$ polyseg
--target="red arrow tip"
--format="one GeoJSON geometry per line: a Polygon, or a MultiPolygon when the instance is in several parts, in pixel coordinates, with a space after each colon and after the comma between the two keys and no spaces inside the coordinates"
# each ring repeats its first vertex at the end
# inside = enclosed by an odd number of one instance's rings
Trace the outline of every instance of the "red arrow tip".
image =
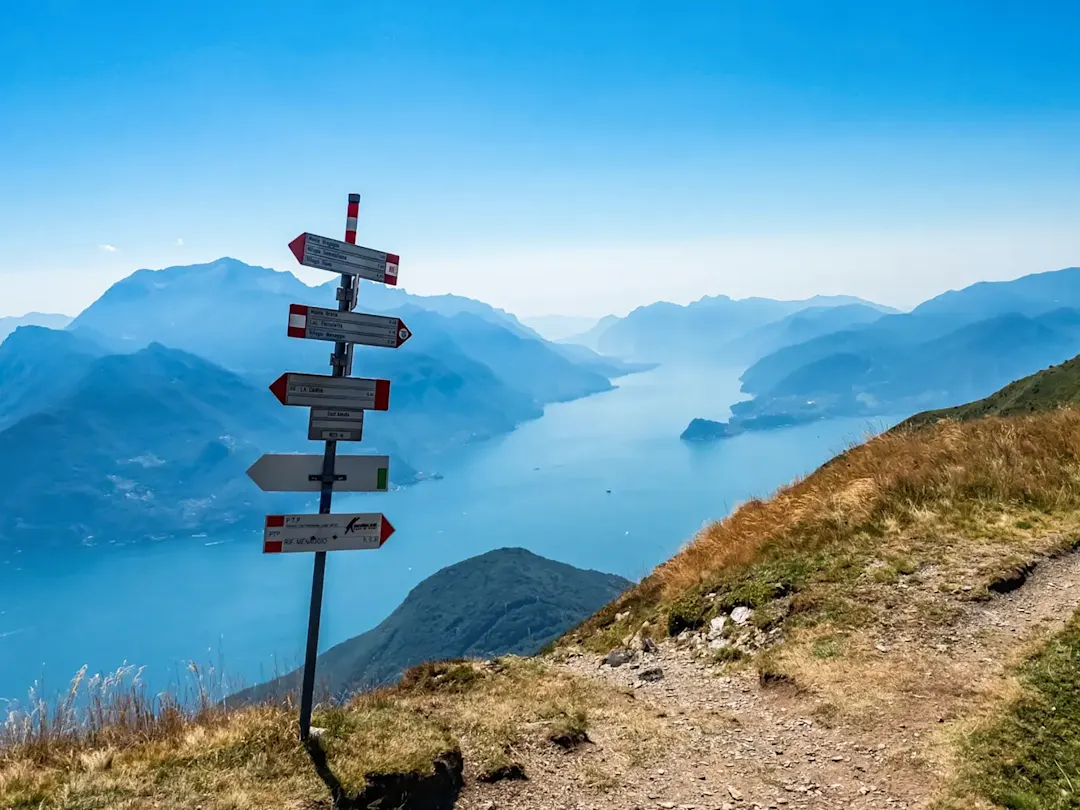
{"type": "Polygon", "coordinates": [[[288,374],[283,374],[269,386],[269,389],[282,404],[286,404],[287,380],[288,374]]]}
{"type": "Polygon", "coordinates": [[[393,534],[395,530],[386,517],[383,515],[381,523],[380,542],[380,546],[385,543],[388,538],[393,534]]]}
{"type": "Polygon", "coordinates": [[[399,323],[397,335],[397,346],[400,346],[412,336],[411,332],[399,318],[399,323]]]}
{"type": "Polygon", "coordinates": [[[306,238],[307,234],[305,233],[297,237],[287,245],[296,258],[302,265],[305,251],[306,238]]]}
{"type": "Polygon", "coordinates": [[[373,410],[382,411],[387,411],[389,406],[390,386],[390,381],[381,379],[375,380],[375,386],[373,410]]]}

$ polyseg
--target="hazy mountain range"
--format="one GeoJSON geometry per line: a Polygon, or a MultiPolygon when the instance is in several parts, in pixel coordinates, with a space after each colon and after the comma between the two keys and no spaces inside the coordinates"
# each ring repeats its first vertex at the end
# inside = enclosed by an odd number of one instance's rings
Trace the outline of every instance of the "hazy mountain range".
{"type": "Polygon", "coordinates": [[[611,316],[602,319],[589,331],[568,339],[602,353],[638,361],[670,362],[681,361],[724,363],[730,365],[743,364],[793,341],[800,341],[855,324],[869,322],[895,310],[849,296],[820,296],[798,301],[780,301],[762,298],[733,299],[722,295],[703,298],[688,305],[660,302],[637,308],[622,319],[611,316]]]}
{"type": "Polygon", "coordinates": [[[726,424],[697,419],[686,438],[710,438],[754,428],[769,428],[832,416],[851,415],[900,414],[949,406],[983,397],[1015,379],[1068,359],[1080,352],[1080,268],[1069,268],[1004,282],[983,282],[930,299],[909,313],[886,315],[785,345],[753,362],[742,375],[742,390],[755,396],[732,406],[732,417],[726,424]]]}

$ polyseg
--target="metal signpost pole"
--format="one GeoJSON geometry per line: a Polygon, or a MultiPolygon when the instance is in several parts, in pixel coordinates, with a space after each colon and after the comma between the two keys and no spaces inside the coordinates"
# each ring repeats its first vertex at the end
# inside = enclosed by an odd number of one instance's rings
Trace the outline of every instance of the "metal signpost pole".
{"type": "MultiPolygon", "coordinates": [[[[300,710],[300,739],[306,742],[309,738],[312,707],[326,557],[326,551],[320,551],[315,554],[300,710]]],[[[330,514],[335,470],[337,440],[326,440],[321,479],[320,514],[330,514]]],[[[351,344],[337,341],[331,361],[333,378],[347,376],[351,358],[351,344]]],[[[349,194],[345,241],[355,245],[360,194],[349,194]]],[[[338,291],[338,311],[350,311],[354,305],[353,276],[343,273],[338,291]]]]}

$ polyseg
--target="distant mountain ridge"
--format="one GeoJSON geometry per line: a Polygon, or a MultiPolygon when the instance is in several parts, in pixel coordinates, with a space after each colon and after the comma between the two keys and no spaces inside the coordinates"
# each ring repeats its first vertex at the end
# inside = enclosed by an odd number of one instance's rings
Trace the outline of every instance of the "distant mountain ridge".
{"type": "Polygon", "coordinates": [[[751,365],[742,376],[743,390],[755,397],[735,404],[723,432],[698,424],[691,433],[728,435],[750,429],[765,429],[834,416],[894,414],[940,408],[980,398],[1039,369],[1068,360],[1080,352],[1080,309],[1061,305],[1063,301],[1080,303],[1080,268],[1069,268],[1003,282],[982,283],[933,298],[906,314],[890,315],[782,348],[751,365]]]}
{"type": "Polygon", "coordinates": [[[72,321],[72,317],[63,314],[31,312],[21,316],[14,316],[0,317],[0,343],[11,333],[21,326],[40,326],[52,329],[63,329],[72,321]]]}
{"type": "MultiPolygon", "coordinates": [[[[318,657],[317,671],[320,692],[334,696],[395,681],[406,668],[427,661],[512,654],[525,655],[534,653],[603,606],[632,584],[622,577],[579,568],[544,558],[522,548],[502,548],[450,565],[417,584],[398,607],[376,628],[333,646],[318,657]]],[[[297,690],[302,673],[298,670],[239,693],[234,699],[244,702],[297,690]]]]}
{"type": "MultiPolygon", "coordinates": [[[[692,360],[734,364],[754,356],[755,343],[747,334],[806,310],[819,310],[817,334],[840,327],[828,325],[833,311],[854,306],[865,308],[866,317],[877,317],[895,310],[850,296],[817,296],[799,301],[781,301],[757,297],[735,299],[722,295],[705,297],[687,305],[659,302],[636,308],[624,318],[604,318],[588,333],[576,336],[573,340],[603,353],[631,360],[662,362],[692,360]]],[[[759,338],[763,351],[775,347],[766,333],[759,338]]],[[[772,341],[782,340],[784,327],[780,326],[772,341]]],[[[841,314],[837,323],[842,326],[846,322],[841,314]]]]}

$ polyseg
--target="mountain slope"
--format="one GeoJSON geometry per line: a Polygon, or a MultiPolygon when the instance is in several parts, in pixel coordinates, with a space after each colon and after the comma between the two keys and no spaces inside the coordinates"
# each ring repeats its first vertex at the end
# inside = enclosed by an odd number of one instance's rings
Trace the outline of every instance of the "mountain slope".
{"type": "Polygon", "coordinates": [[[89,369],[94,360],[106,353],[101,347],[72,333],[39,326],[21,326],[8,335],[0,345],[0,430],[27,415],[50,405],[65,394],[89,369]]]}
{"type": "MultiPolygon", "coordinates": [[[[910,413],[983,397],[1014,380],[1052,364],[1063,362],[1080,352],[1080,310],[1058,309],[1033,317],[1012,313],[970,323],[943,335],[919,341],[912,332],[903,340],[860,340],[857,332],[841,332],[827,337],[835,350],[797,367],[751,399],[733,405],[730,425],[751,428],[755,418],[785,416],[801,421],[835,416],[910,413]]],[[[755,386],[765,377],[755,376],[755,386]]]]}
{"type": "Polygon", "coordinates": [[[73,319],[69,316],[60,314],[33,312],[21,316],[0,317],[0,343],[20,326],[38,326],[53,329],[64,329],[73,319]]]}
{"type": "Polygon", "coordinates": [[[25,462],[0,465],[0,545],[44,550],[73,542],[110,543],[196,530],[211,521],[217,527],[253,517],[260,494],[243,473],[263,447],[289,450],[280,437],[303,434],[268,392],[251,387],[233,373],[188,354],[154,344],[138,353],[98,357],[59,400],[0,431],[0,456],[25,462]]]}
{"type": "MultiPolygon", "coordinates": [[[[584,570],[544,558],[521,548],[502,548],[450,565],[419,583],[385,620],[372,630],[334,646],[319,656],[317,668],[321,688],[333,695],[396,680],[404,670],[423,662],[468,657],[491,657],[507,654],[530,655],[614,598],[631,584],[619,576],[584,570]]],[[[239,699],[248,700],[295,690],[303,673],[299,669],[272,682],[241,693],[239,699]]]]}
{"type": "Polygon", "coordinates": [[[804,366],[824,359],[835,353],[868,354],[892,350],[944,336],[966,325],[1009,314],[1039,318],[1055,310],[1072,307],[1080,298],[1080,267],[1025,276],[1013,281],[979,283],[958,291],[950,291],[924,302],[907,314],[888,315],[870,323],[811,339],[779,350],[760,359],[748,368],[741,377],[744,393],[759,394],[768,391],[781,380],[804,366]]]}
{"type": "Polygon", "coordinates": [[[1080,405],[1080,355],[1059,365],[1055,365],[1013,382],[987,397],[962,405],[919,413],[898,425],[896,430],[932,424],[942,419],[965,421],[991,416],[1004,417],[1048,411],[1061,407],[1080,405]]]}
{"type": "Polygon", "coordinates": [[[611,321],[602,320],[594,329],[598,333],[594,340],[580,338],[576,340],[605,354],[640,361],[656,361],[688,359],[726,361],[725,347],[749,332],[808,308],[822,309],[859,304],[876,307],[847,296],[818,296],[801,301],[780,301],[762,298],[732,299],[726,296],[704,297],[686,306],[665,302],[659,302],[638,308],[624,318],[611,321]]]}

